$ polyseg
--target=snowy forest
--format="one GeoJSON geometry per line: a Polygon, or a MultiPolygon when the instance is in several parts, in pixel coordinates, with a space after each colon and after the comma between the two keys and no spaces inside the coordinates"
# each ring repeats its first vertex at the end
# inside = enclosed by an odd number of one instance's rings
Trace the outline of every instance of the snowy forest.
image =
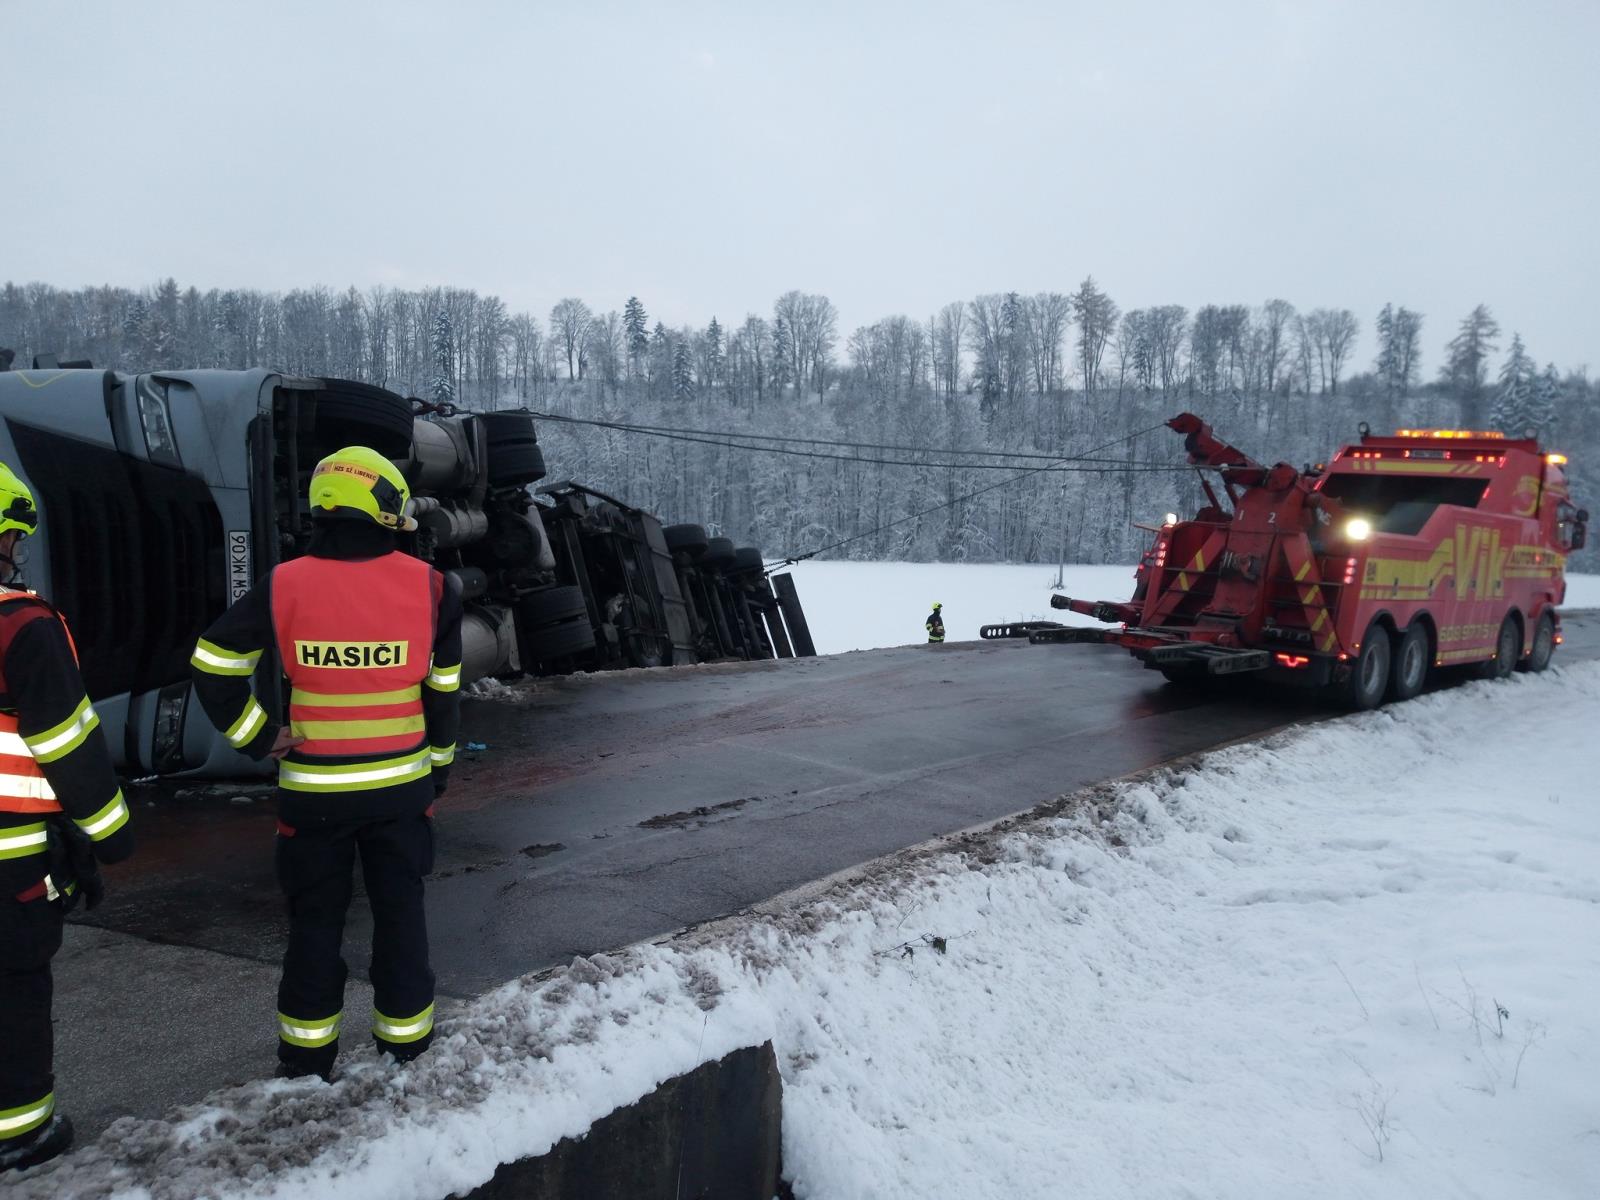
{"type": "MultiPolygon", "coordinates": [[[[1163,419],[1187,408],[1207,418],[1223,438],[1265,461],[1316,462],[1356,435],[1357,426],[1494,428],[1537,435],[1568,456],[1578,503],[1590,505],[1600,478],[1600,380],[1540,361],[1518,331],[1503,330],[1487,304],[1445,324],[1394,303],[1371,315],[1375,356],[1357,362],[1363,321],[1347,308],[1300,309],[1288,302],[1121,309],[1091,277],[1070,292],[994,293],[945,304],[929,317],[890,316],[844,334],[828,297],[792,291],[736,323],[667,327],[636,297],[603,312],[576,298],[562,299],[543,320],[467,289],[195,290],[169,279],[144,290],[6,284],[0,292],[0,347],[12,347],[18,369],[40,353],[122,370],[269,367],[291,374],[349,377],[464,409],[528,408],[545,416],[539,432],[553,479],[575,479],[674,521],[696,521],[776,559],[820,550],[829,557],[927,561],[1132,562],[1148,538],[1135,524],[1195,505],[1199,489],[1163,419]],[[1436,378],[1423,379],[1423,345],[1443,350],[1436,378]]],[[[1571,567],[1594,571],[1600,559],[1591,547],[1571,567]]]]}

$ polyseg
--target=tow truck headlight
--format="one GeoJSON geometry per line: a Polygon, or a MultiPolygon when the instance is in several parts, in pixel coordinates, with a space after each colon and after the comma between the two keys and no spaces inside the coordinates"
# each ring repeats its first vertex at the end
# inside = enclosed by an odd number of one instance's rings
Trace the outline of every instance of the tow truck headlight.
{"type": "Polygon", "coordinates": [[[1343,531],[1345,538],[1350,541],[1365,541],[1372,535],[1372,525],[1368,519],[1357,517],[1349,520],[1346,524],[1343,531]]]}
{"type": "Polygon", "coordinates": [[[1178,520],[1178,514],[1171,512],[1164,514],[1163,524],[1168,526],[1175,525],[1178,520]]]}

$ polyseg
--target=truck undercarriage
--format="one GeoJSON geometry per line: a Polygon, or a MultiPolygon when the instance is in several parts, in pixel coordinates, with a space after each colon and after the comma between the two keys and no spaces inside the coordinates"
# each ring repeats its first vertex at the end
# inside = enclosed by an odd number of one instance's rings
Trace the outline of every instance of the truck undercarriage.
{"type": "MultiPolygon", "coordinates": [[[[663,527],[654,515],[571,481],[550,483],[532,414],[459,412],[347,380],[290,377],[262,370],[126,374],[82,368],[0,372],[0,453],[34,488],[45,519],[29,544],[26,578],[68,615],[83,653],[85,679],[123,766],[144,772],[248,773],[256,768],[227,747],[190,700],[187,662],[195,639],[216,616],[277,564],[306,552],[312,525],[305,492],[318,459],[343,445],[366,444],[399,464],[412,486],[417,532],[401,536],[401,548],[434,564],[460,589],[464,602],[464,679],[814,654],[804,615],[789,577],[769,579],[760,554],[690,525],[663,527]]],[[[264,704],[279,700],[279,667],[264,660],[256,684],[264,704]]]]}

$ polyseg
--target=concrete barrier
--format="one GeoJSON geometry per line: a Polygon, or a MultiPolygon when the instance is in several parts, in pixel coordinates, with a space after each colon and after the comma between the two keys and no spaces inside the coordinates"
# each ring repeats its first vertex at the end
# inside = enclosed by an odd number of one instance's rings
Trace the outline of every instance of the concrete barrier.
{"type": "Polygon", "coordinates": [[[501,1165],[491,1180],[468,1194],[468,1200],[709,1200],[769,1200],[786,1192],[779,1179],[781,1136],[781,1083],[772,1044],[738,1050],[663,1083],[655,1091],[597,1121],[582,1138],[565,1138],[544,1155],[501,1165]]]}

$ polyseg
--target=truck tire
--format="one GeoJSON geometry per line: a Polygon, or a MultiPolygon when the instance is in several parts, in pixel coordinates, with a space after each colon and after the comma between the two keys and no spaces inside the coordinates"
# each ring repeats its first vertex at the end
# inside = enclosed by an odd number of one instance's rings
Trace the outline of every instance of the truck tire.
{"type": "Polygon", "coordinates": [[[1508,677],[1516,667],[1521,648],[1521,630],[1514,612],[1506,615],[1497,634],[1495,657],[1478,664],[1479,677],[1485,679],[1502,679],[1508,677]]]}
{"type": "Polygon", "coordinates": [[[759,548],[751,547],[741,547],[735,550],[732,564],[729,570],[733,573],[759,573],[763,570],[765,561],[759,548]]]}
{"type": "Polygon", "coordinates": [[[1427,681],[1430,645],[1426,627],[1419,621],[1413,620],[1394,647],[1389,692],[1389,698],[1394,701],[1408,700],[1421,692],[1427,681]]]}
{"type": "Polygon", "coordinates": [[[1167,683],[1185,691],[1211,691],[1219,681],[1217,677],[1212,676],[1203,665],[1188,664],[1184,665],[1165,666],[1157,668],[1167,683]]]}
{"type": "Polygon", "coordinates": [[[1554,619],[1547,609],[1541,616],[1536,626],[1531,649],[1527,658],[1518,668],[1533,673],[1543,672],[1550,664],[1555,646],[1555,632],[1554,619]]]}
{"type": "Polygon", "coordinates": [[[316,438],[331,450],[346,445],[365,445],[390,459],[404,459],[410,454],[413,438],[414,415],[409,401],[383,389],[350,381],[339,381],[337,389],[309,393],[316,401],[316,438]]]}
{"type": "Polygon", "coordinates": [[[663,532],[665,543],[670,551],[687,553],[690,557],[697,558],[705,554],[709,540],[704,526],[693,524],[679,524],[664,527],[663,532]]]}
{"type": "Polygon", "coordinates": [[[726,568],[732,565],[735,559],[735,549],[731,539],[724,537],[712,537],[707,540],[707,548],[703,556],[703,560],[707,565],[715,567],[726,568]]]}
{"type": "Polygon", "coordinates": [[[478,418],[486,432],[488,445],[487,456],[488,480],[492,487],[515,487],[535,482],[545,477],[547,470],[542,450],[537,443],[537,433],[531,413],[484,413],[478,418]]]}
{"type": "Polygon", "coordinates": [[[525,665],[536,662],[549,662],[593,651],[596,645],[595,633],[588,620],[585,618],[526,630],[522,638],[521,655],[525,665]]]}
{"type": "Polygon", "coordinates": [[[632,666],[639,668],[655,668],[671,664],[671,643],[652,635],[635,633],[625,637],[624,653],[632,666]]]}
{"type": "Polygon", "coordinates": [[[1392,654],[1392,644],[1388,631],[1380,624],[1374,621],[1367,629],[1355,660],[1352,664],[1351,675],[1345,686],[1345,699],[1348,706],[1357,711],[1368,711],[1381,705],[1388,691],[1392,654]]]}
{"type": "Polygon", "coordinates": [[[544,626],[581,616],[587,619],[588,613],[582,587],[569,585],[548,588],[526,596],[519,605],[521,615],[528,625],[533,627],[544,626]]]}

